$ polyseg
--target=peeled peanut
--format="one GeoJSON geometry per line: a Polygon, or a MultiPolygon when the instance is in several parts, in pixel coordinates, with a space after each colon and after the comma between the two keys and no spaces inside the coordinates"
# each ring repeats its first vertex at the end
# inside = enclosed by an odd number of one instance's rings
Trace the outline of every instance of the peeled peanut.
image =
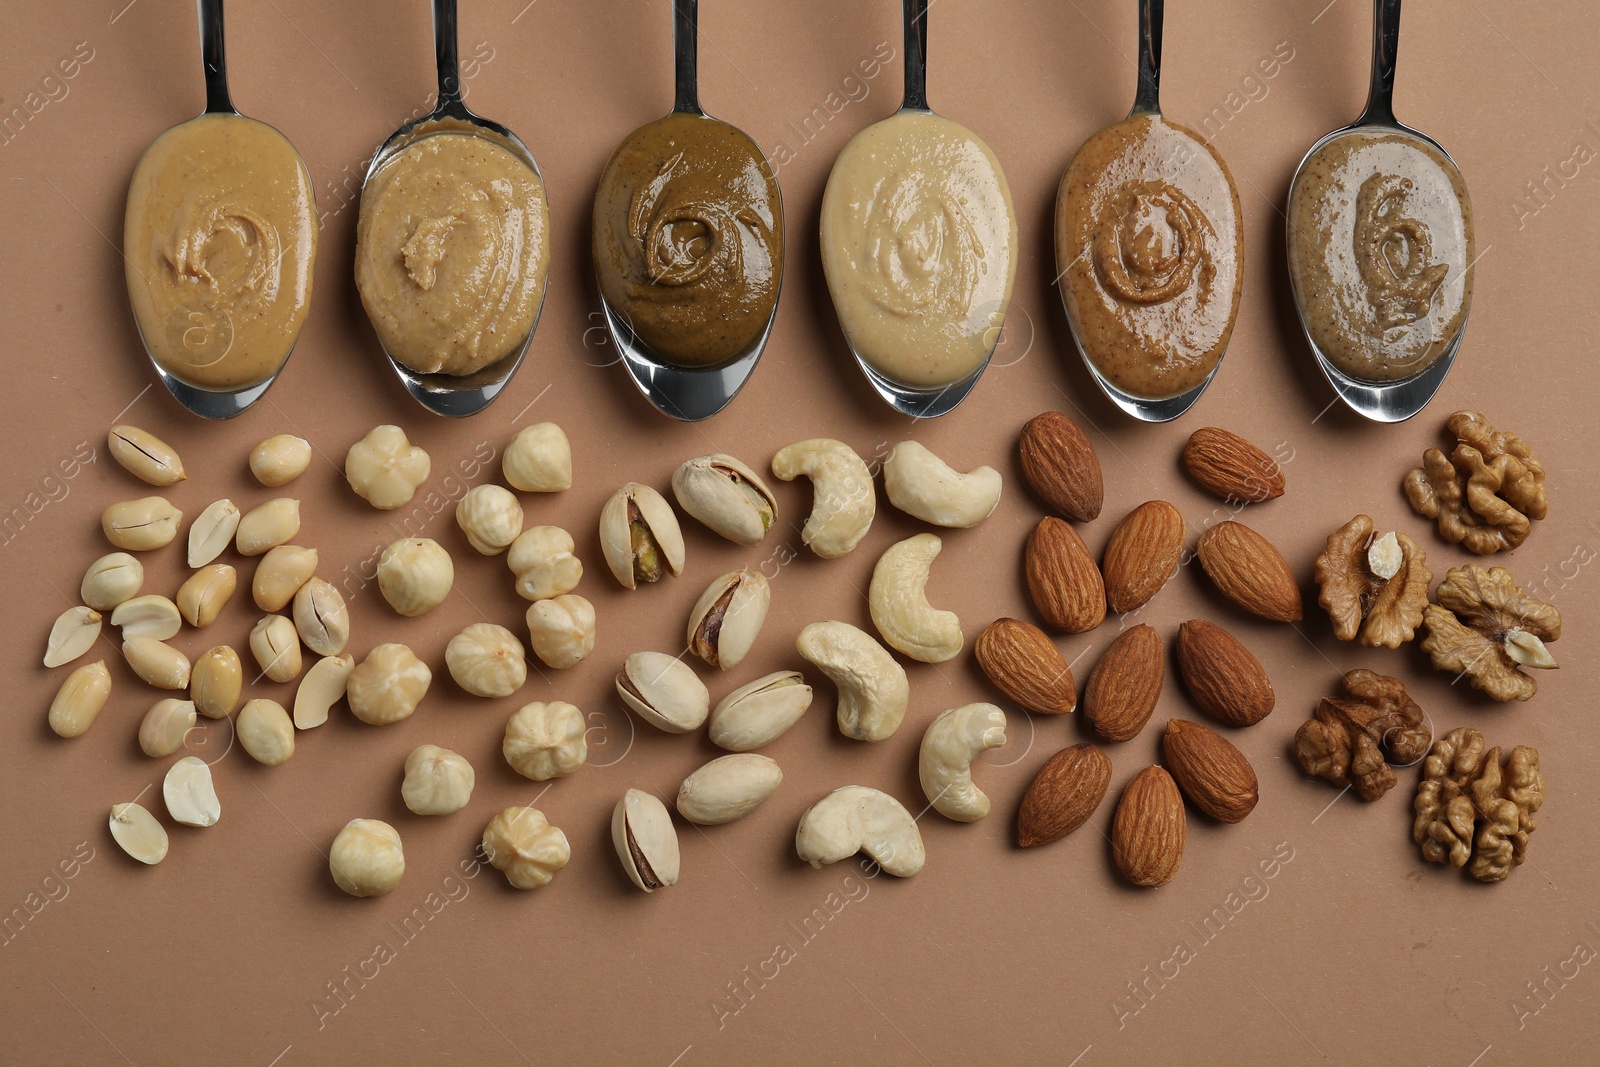
{"type": "Polygon", "coordinates": [[[196,711],[194,702],[175,698],[165,698],[156,702],[147,712],[142,721],[138,734],[141,750],[147,755],[158,758],[171,755],[182,748],[187,734],[196,725],[196,711]]]}
{"type": "Polygon", "coordinates": [[[311,446],[305,439],[287,434],[278,434],[261,441],[249,454],[249,466],[252,473],[263,486],[278,488],[296,479],[308,468],[312,454],[311,446]]]}
{"type": "Polygon", "coordinates": [[[94,610],[103,612],[112,610],[121,603],[137,595],[143,583],[143,565],[133,556],[124,552],[117,552],[100,557],[87,569],[80,586],[80,595],[84,604],[94,610]]]}
{"type": "Polygon", "coordinates": [[[236,651],[228,645],[214,647],[201,654],[194,662],[191,673],[190,698],[194,701],[198,713],[212,719],[226,718],[233,711],[241,694],[243,681],[241,661],[236,651]]]}
{"type": "Polygon", "coordinates": [[[151,433],[133,425],[118,425],[112,427],[108,435],[108,450],[119,465],[146,483],[156,486],[169,486],[186,478],[182,461],[175,449],[151,433]]]}
{"type": "Polygon", "coordinates": [[[249,639],[249,646],[263,674],[274,682],[288,682],[300,673],[302,662],[299,638],[293,623],[284,615],[268,615],[260,619],[252,630],[249,639]]]}
{"type": "Polygon", "coordinates": [[[111,677],[104,661],[100,660],[78,668],[70,674],[60,687],[50,707],[48,720],[52,731],[64,738],[78,737],[90,727],[106,704],[111,690],[111,677]]]}
{"type": "Polygon", "coordinates": [[[267,766],[279,766],[292,756],[295,748],[295,731],[289,715],[279,703],[269,699],[259,698],[248,701],[241,710],[236,720],[237,737],[245,750],[253,759],[267,766]]]}
{"type": "Polygon", "coordinates": [[[251,510],[240,518],[235,535],[235,546],[240,555],[251,556],[260,555],[272,548],[290,542],[300,530],[299,500],[285,497],[271,500],[251,510]]]}
{"type": "Polygon", "coordinates": [[[179,588],[176,599],[178,609],[184,621],[197,628],[212,625],[237,588],[237,572],[231,565],[214,563],[201,566],[179,588]]]}
{"type": "Polygon", "coordinates": [[[123,642],[122,649],[126,661],[138,676],[148,684],[161,689],[176,690],[186,688],[190,682],[191,668],[189,660],[182,652],[160,641],[146,637],[134,637],[123,642]]]}
{"type": "Polygon", "coordinates": [[[264,611],[273,612],[280,611],[288,605],[302,586],[314,575],[318,562],[317,549],[285,544],[270,548],[257,564],[252,583],[252,595],[256,605],[264,611]]]}

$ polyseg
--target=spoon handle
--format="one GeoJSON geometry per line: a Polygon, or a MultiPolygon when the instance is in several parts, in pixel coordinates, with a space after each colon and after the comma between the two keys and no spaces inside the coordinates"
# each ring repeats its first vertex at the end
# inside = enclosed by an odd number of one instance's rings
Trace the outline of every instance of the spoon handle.
{"type": "Polygon", "coordinates": [[[674,113],[701,114],[697,86],[697,42],[698,0],[673,0],[673,35],[675,70],[675,94],[674,113]]]}
{"type": "Polygon", "coordinates": [[[459,74],[458,49],[458,24],[456,0],[433,0],[432,7],[438,83],[438,94],[435,111],[458,110],[463,107],[459,74]]]}
{"type": "Polygon", "coordinates": [[[1372,70],[1368,101],[1359,123],[1397,124],[1392,106],[1401,13],[1401,0],[1374,0],[1374,28],[1372,70]]]}
{"type": "Polygon", "coordinates": [[[1164,0],[1139,0],[1139,22],[1138,79],[1135,102],[1130,115],[1160,114],[1159,95],[1160,65],[1164,12],[1164,0]]]}
{"type": "Polygon", "coordinates": [[[231,113],[235,111],[228,88],[225,53],[223,0],[198,0],[197,4],[206,96],[205,113],[231,113]]]}
{"type": "Polygon", "coordinates": [[[929,0],[903,0],[905,86],[902,109],[929,110],[926,92],[926,74],[928,30],[927,23],[929,0]]]}

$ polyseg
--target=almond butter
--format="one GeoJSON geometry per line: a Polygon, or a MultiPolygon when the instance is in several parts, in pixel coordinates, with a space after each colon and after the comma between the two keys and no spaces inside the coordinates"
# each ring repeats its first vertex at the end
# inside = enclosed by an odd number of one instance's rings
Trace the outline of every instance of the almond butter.
{"type": "Polygon", "coordinates": [[[1105,590],[1100,572],[1082,539],[1070,524],[1058,518],[1046,517],[1038,523],[1028,539],[1025,550],[1026,579],[1034,604],[1048,624],[1069,633],[1080,633],[1093,629],[1103,621],[1106,609],[1105,590]]]}
{"type": "Polygon", "coordinates": [[[1153,627],[1141,623],[1120,634],[1104,652],[1089,677],[1084,694],[1084,714],[1099,737],[1108,742],[1122,742],[1134,738],[1148,721],[1154,709],[1164,681],[1164,653],[1162,639],[1153,627]]]}
{"type": "Polygon", "coordinates": [[[1152,500],[1140,505],[1123,518],[1111,535],[1103,556],[1102,571],[1110,609],[1118,613],[1131,612],[1142,606],[1155,596],[1175,572],[1183,551],[1186,530],[1183,517],[1176,507],[1166,501],[1152,500]]]}
{"type": "Polygon", "coordinates": [[[1168,884],[1180,869],[1186,838],[1186,820],[1182,797],[1172,777],[1160,767],[1150,766],[1139,772],[1127,785],[1118,804],[1113,824],[1111,839],[1116,866],[1129,881],[1140,887],[1154,887],[1168,884]]]}
{"type": "Polygon", "coordinates": [[[980,633],[974,643],[975,658],[988,679],[1008,697],[1029,711],[1038,714],[1057,715],[1072,712],[1078,702],[1075,681],[1070,668],[1049,636],[1031,623],[1011,618],[999,618],[980,633]]]}
{"type": "Polygon", "coordinates": [[[1060,412],[1048,411],[1037,416],[1024,426],[1019,439],[1020,462],[1025,478],[1038,496],[1054,511],[1076,522],[1089,522],[1099,516],[1104,494],[1102,470],[1095,450],[1082,430],[1069,418],[1060,412]]]}
{"type": "Polygon", "coordinates": [[[1263,535],[1239,522],[1230,520],[1219,523],[1199,536],[1196,549],[1201,565],[1218,590],[1240,607],[1266,619],[1281,622],[1299,621],[1303,615],[1301,594],[1293,572],[1281,554],[1263,535]]]}
{"type": "Polygon", "coordinates": [[[1202,427],[1191,435],[1182,453],[1183,464],[1193,479],[1206,490],[1226,501],[1259,502],[1282,496],[1286,488],[1285,476],[1278,464],[1262,450],[1237,434],[1215,427],[1202,427]]]}
{"type": "Polygon", "coordinates": [[[1264,666],[1240,641],[1223,628],[1205,620],[1193,619],[1180,625],[1177,642],[1177,664],[1185,685],[1194,701],[1206,714],[1227,725],[1246,728],[1262,720],[1275,707],[1275,693],[1264,666]]]}
{"type": "Polygon", "coordinates": [[[1248,760],[1236,746],[1206,726],[1181,719],[1169,720],[1163,739],[1163,756],[1165,764],[1184,795],[1207,815],[1226,823],[1239,823],[1253,810],[1260,798],[1257,776],[1248,760]]]}
{"type": "Polygon", "coordinates": [[[1047,844],[1067,836],[1086,822],[1098,808],[1108,788],[1112,766],[1109,758],[1093,744],[1081,743],[1059,751],[1040,770],[1024,795],[1018,812],[1017,829],[1019,846],[1026,848],[1047,844]]]}

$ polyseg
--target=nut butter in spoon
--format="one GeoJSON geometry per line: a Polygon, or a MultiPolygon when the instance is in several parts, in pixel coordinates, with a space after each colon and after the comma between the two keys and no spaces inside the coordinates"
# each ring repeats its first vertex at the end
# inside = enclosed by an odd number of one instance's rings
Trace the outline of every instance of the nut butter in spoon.
{"type": "Polygon", "coordinates": [[[125,276],[135,319],[148,354],[165,386],[191,411],[206,418],[228,418],[245,410],[266,391],[291,353],[309,308],[317,240],[316,213],[310,176],[301,157],[277,129],[237,113],[229,97],[224,56],[222,0],[201,0],[199,10],[207,99],[203,114],[167,130],[148,148],[134,172],[126,205],[124,235],[125,276]]]}
{"type": "Polygon", "coordinates": [[[1287,239],[1288,267],[1302,325],[1325,376],[1352,409],[1377,421],[1400,421],[1420,411],[1440,386],[1460,344],[1471,300],[1475,257],[1472,209],[1465,184],[1453,161],[1436,142],[1398,122],[1392,112],[1392,95],[1400,12],[1400,0],[1375,0],[1374,55],[1369,104],[1355,123],[1319,139],[1300,164],[1289,190],[1287,239]]]}
{"type": "Polygon", "coordinates": [[[597,280],[611,335],[636,386],[659,410],[675,418],[695,422],[721,410],[749,379],[770,335],[782,281],[784,244],[782,200],[772,166],[748,134],[703,112],[697,96],[697,0],[674,0],[675,101],[673,112],[630,133],[609,159],[596,192],[590,236],[597,280]]]}
{"type": "Polygon", "coordinates": [[[940,415],[955,407],[977,383],[998,341],[1015,282],[1018,234],[1014,208],[1000,163],[985,143],[965,127],[930,111],[925,94],[928,0],[903,0],[906,70],[904,103],[898,112],[861,131],[844,147],[828,179],[821,211],[821,243],[824,271],[839,321],[855,359],[879,395],[898,410],[921,418],[940,415]]]}
{"type": "Polygon", "coordinates": [[[1062,179],[1057,200],[1056,247],[1059,287],[1076,344],[1098,385],[1119,408],[1143,421],[1160,422],[1181,416],[1204,392],[1225,353],[1236,320],[1240,296],[1243,229],[1238,193],[1226,165],[1211,147],[1191,131],[1161,116],[1158,97],[1163,0],[1140,0],[1139,84],[1129,118],[1092,136],[1077,152],[1062,179]]]}

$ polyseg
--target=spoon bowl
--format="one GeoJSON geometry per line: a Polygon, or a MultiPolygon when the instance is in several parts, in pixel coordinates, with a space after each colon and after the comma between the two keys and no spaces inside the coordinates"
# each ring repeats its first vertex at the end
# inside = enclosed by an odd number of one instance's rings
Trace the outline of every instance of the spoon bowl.
{"type": "MultiPolygon", "coordinates": [[[[1391,424],[1407,420],[1422,411],[1438,391],[1456,359],[1470,312],[1470,292],[1461,313],[1460,321],[1445,348],[1415,375],[1390,381],[1369,381],[1352,376],[1329,357],[1314,337],[1298,272],[1289,270],[1298,318],[1308,345],[1320,369],[1339,398],[1354,411],[1372,421],[1391,424]]],[[[1360,132],[1388,132],[1413,139],[1433,149],[1463,189],[1459,169],[1447,151],[1434,139],[1400,122],[1393,114],[1392,101],[1402,0],[1374,0],[1374,37],[1371,82],[1366,108],[1353,123],[1324,135],[1313,144],[1298,165],[1290,186],[1291,217],[1296,191],[1308,165],[1331,141],[1360,132]]],[[[1464,278],[1456,278],[1452,284],[1469,282],[1473,263],[1467,262],[1464,278]]],[[[1292,264],[1294,235],[1292,231],[1286,234],[1292,264]]]]}
{"type": "MultiPolygon", "coordinates": [[[[724,409],[747,383],[761,357],[771,335],[782,290],[783,268],[781,250],[772,263],[774,278],[771,308],[759,332],[734,354],[710,366],[691,366],[665,356],[636,330],[626,308],[617,306],[608,298],[600,278],[599,252],[595,260],[597,287],[608,334],[627,373],[642,395],[660,412],[680,421],[694,422],[709,418],[724,409]]],[[[751,160],[758,160],[762,174],[773,174],[770,162],[752,138],[726,123],[707,115],[698,102],[697,71],[698,0],[674,0],[673,34],[675,74],[675,105],[667,118],[680,114],[717,124],[718,130],[748,149],[751,160]]],[[[774,198],[773,223],[781,239],[783,210],[781,191],[774,180],[769,183],[774,198]]],[[[629,137],[616,152],[620,157],[636,138],[652,127],[646,126],[629,137]]],[[[597,205],[596,230],[608,221],[600,218],[597,205]]]]}
{"type": "MultiPolygon", "coordinates": [[[[440,134],[463,134],[478,137],[502,147],[527,167],[544,187],[542,174],[530,149],[509,128],[475,114],[465,105],[461,93],[457,45],[457,0],[433,0],[433,23],[439,85],[436,107],[427,115],[404,124],[385,140],[373,157],[362,182],[363,197],[379,171],[396,156],[419,141],[440,134]]],[[[419,372],[394,356],[379,337],[387,362],[409,394],[425,408],[438,415],[455,418],[470,416],[484,409],[502,393],[521,364],[529,348],[541,315],[547,286],[542,289],[528,332],[506,356],[467,375],[419,372]]]]}

